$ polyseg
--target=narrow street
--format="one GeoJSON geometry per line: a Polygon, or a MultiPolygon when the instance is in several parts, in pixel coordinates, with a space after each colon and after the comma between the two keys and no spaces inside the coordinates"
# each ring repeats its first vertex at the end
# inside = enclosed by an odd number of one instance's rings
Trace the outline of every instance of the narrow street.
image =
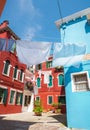
{"type": "Polygon", "coordinates": [[[29,113],[25,112],[25,113],[14,114],[6,115],[1,115],[0,118],[0,130],[36,130],[34,129],[39,130],[49,130],[47,129],[52,130],[69,130],[66,126],[66,116],[61,114],[54,114],[50,112],[46,113],[43,113],[42,116],[35,116],[34,113],[29,113]]]}

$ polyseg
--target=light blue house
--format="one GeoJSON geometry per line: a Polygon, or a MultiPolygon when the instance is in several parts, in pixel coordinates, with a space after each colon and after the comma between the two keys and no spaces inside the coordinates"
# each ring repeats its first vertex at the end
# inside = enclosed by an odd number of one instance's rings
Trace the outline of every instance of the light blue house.
{"type": "Polygon", "coordinates": [[[75,66],[74,65],[70,66],[64,66],[65,80],[66,99],[67,111],[67,121],[68,127],[73,128],[82,128],[86,130],[90,130],[90,8],[83,10],[72,15],[59,20],[55,22],[56,24],[56,25],[60,31],[61,35],[61,43],[66,43],[64,44],[71,43],[77,43],[79,44],[86,43],[86,53],[83,59],[83,61],[75,66]]]}

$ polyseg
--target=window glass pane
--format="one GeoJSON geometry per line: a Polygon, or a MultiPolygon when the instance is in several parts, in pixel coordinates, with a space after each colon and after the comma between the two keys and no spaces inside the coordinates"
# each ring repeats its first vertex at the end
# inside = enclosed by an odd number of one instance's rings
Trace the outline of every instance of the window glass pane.
{"type": "Polygon", "coordinates": [[[17,78],[17,72],[18,68],[19,67],[15,66],[14,73],[14,78],[17,78]]]}
{"type": "Polygon", "coordinates": [[[16,97],[16,104],[22,104],[22,93],[17,92],[16,97]]]}
{"type": "Polygon", "coordinates": [[[52,104],[52,96],[49,96],[48,99],[48,104],[52,104]]]}
{"type": "Polygon", "coordinates": [[[4,74],[8,74],[9,64],[10,66],[10,62],[11,61],[7,60],[4,67],[4,74]]]}
{"type": "Polygon", "coordinates": [[[23,70],[21,70],[20,75],[20,81],[22,81],[23,75],[23,70]]]}
{"type": "Polygon", "coordinates": [[[38,97],[37,95],[36,100],[38,100],[39,102],[40,98],[39,95],[38,97]]]}
{"type": "Polygon", "coordinates": [[[10,99],[10,103],[14,104],[12,103],[14,103],[15,91],[11,91],[10,99]]]}
{"type": "Polygon", "coordinates": [[[88,91],[89,90],[89,86],[88,82],[87,73],[83,73],[81,74],[82,73],[73,75],[72,74],[73,78],[73,86],[71,87],[75,88],[72,90],[77,92],[80,91],[88,91]]]}
{"type": "Polygon", "coordinates": [[[66,104],[66,101],[65,96],[58,96],[58,102],[62,104],[66,104]]]}
{"type": "Polygon", "coordinates": [[[52,61],[47,61],[46,64],[46,68],[51,68],[52,66],[52,61]]]}
{"type": "Polygon", "coordinates": [[[0,103],[6,104],[7,100],[8,90],[6,89],[0,88],[0,103]]]}

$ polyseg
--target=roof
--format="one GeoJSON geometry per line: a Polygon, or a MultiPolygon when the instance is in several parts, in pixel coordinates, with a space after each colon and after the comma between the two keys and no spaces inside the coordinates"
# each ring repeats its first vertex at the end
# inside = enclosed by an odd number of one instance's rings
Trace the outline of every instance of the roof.
{"type": "Polygon", "coordinates": [[[55,22],[56,26],[59,28],[62,24],[67,23],[72,20],[75,20],[76,19],[84,16],[90,14],[90,8],[87,8],[87,9],[80,11],[71,15],[64,18],[60,19],[55,22]]]}
{"type": "Polygon", "coordinates": [[[20,40],[20,38],[10,29],[7,25],[6,27],[0,28],[0,33],[6,32],[4,31],[10,32],[10,33],[15,39],[16,40],[20,40]]]}

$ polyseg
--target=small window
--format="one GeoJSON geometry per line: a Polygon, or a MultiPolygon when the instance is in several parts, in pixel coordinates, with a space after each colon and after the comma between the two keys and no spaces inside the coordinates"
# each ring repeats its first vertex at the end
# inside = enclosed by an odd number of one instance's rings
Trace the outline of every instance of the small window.
{"type": "Polygon", "coordinates": [[[3,72],[4,74],[9,76],[10,70],[10,61],[8,60],[6,60],[4,64],[4,71],[3,72]]]}
{"type": "Polygon", "coordinates": [[[14,77],[13,75],[14,79],[18,79],[18,66],[15,66],[14,71],[14,77]]]}
{"type": "Polygon", "coordinates": [[[25,95],[25,97],[24,106],[28,106],[29,105],[31,100],[31,96],[25,95]]]}
{"type": "Polygon", "coordinates": [[[38,76],[37,81],[37,87],[40,88],[41,86],[41,80],[38,76]]]}
{"type": "Polygon", "coordinates": [[[88,72],[84,72],[82,73],[75,73],[71,75],[72,79],[72,91],[75,92],[84,91],[88,91],[89,89],[89,79],[88,72]]]}
{"type": "Polygon", "coordinates": [[[52,61],[47,61],[46,64],[46,68],[51,68],[52,66],[52,61]]]}
{"type": "Polygon", "coordinates": [[[58,84],[59,86],[63,86],[64,84],[64,75],[60,74],[59,76],[58,74],[58,84]]]}
{"type": "Polygon", "coordinates": [[[36,70],[41,70],[42,68],[42,64],[38,64],[37,66],[36,64],[36,70]]]}
{"type": "Polygon", "coordinates": [[[58,96],[58,103],[65,104],[66,104],[66,100],[65,95],[61,95],[63,96],[58,96]]]}
{"type": "Polygon", "coordinates": [[[52,77],[53,76],[49,75],[49,82],[48,86],[51,87],[52,87],[53,83],[52,77]]]}
{"type": "Polygon", "coordinates": [[[11,90],[10,97],[10,104],[14,104],[15,102],[15,91],[11,90]]]}
{"type": "Polygon", "coordinates": [[[16,104],[18,105],[22,105],[22,95],[23,97],[22,93],[18,92],[17,91],[16,98],[16,104]]]}
{"type": "Polygon", "coordinates": [[[3,88],[0,88],[0,104],[6,104],[7,100],[8,90],[3,88]]]}
{"type": "Polygon", "coordinates": [[[38,96],[36,96],[36,100],[40,101],[40,97],[38,96]]]}
{"type": "Polygon", "coordinates": [[[48,96],[48,104],[51,105],[53,101],[52,100],[52,96],[48,96]]]}

